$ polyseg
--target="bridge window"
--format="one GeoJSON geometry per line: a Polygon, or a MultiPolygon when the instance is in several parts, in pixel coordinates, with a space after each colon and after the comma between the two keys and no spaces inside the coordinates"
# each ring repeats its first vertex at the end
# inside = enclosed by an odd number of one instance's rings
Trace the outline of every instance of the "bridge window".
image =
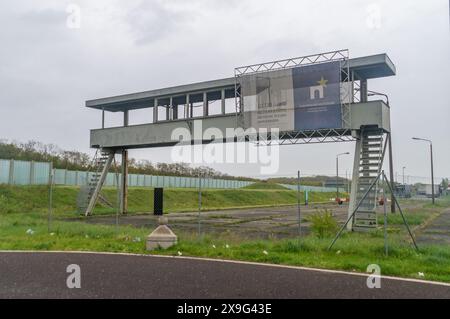
{"type": "Polygon", "coordinates": [[[234,87],[233,89],[229,89],[225,90],[225,113],[227,114],[236,112],[236,105],[235,92],[234,87]]]}
{"type": "Polygon", "coordinates": [[[192,103],[192,109],[193,107],[192,113],[192,117],[202,117],[203,115],[203,100],[202,102],[198,102],[192,103]]]}
{"type": "Polygon", "coordinates": [[[116,127],[123,126],[124,117],[123,112],[106,112],[105,110],[105,128],[112,127],[116,127]]]}
{"type": "Polygon", "coordinates": [[[145,108],[139,109],[129,111],[129,125],[133,125],[146,124],[152,123],[153,119],[153,109],[149,107],[145,108]]]}
{"type": "Polygon", "coordinates": [[[208,107],[208,115],[218,115],[222,113],[222,96],[221,91],[217,91],[215,92],[209,92],[207,93],[208,107]]]}

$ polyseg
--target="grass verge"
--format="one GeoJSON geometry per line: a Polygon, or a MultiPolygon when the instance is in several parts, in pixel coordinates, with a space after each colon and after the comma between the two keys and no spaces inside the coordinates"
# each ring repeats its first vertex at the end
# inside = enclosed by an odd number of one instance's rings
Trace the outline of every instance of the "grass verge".
{"type": "MultiPolygon", "coordinates": [[[[214,210],[251,207],[262,207],[297,204],[297,192],[289,190],[267,189],[204,189],[202,193],[202,210],[214,210]]],[[[0,185],[0,213],[44,212],[48,211],[48,186],[16,186],[0,185]]],[[[167,188],[164,192],[164,199],[165,213],[197,211],[198,207],[198,189],[167,188]]],[[[76,214],[76,199],[79,188],[68,186],[55,186],[53,192],[53,211],[55,215],[72,216],[76,214]]],[[[128,204],[129,212],[153,212],[153,188],[134,187],[129,189],[128,204]]],[[[333,195],[329,193],[317,193],[309,193],[309,199],[310,203],[319,202],[327,202],[333,195]]],[[[117,190],[113,188],[104,188],[103,193],[113,205],[117,201],[117,190]]],[[[97,204],[95,214],[108,214],[115,213],[115,210],[97,204]]]]}
{"type": "MultiPolygon", "coordinates": [[[[185,256],[193,256],[301,266],[364,272],[369,264],[379,264],[382,270],[382,274],[439,281],[450,282],[450,250],[444,246],[421,246],[420,252],[416,252],[407,241],[404,234],[394,233],[389,234],[389,256],[384,255],[382,230],[371,234],[346,233],[336,244],[331,251],[326,250],[332,238],[318,238],[311,236],[300,239],[262,240],[248,240],[229,233],[220,235],[204,235],[199,239],[195,234],[178,232],[179,244],[167,250],[156,250],[152,254],[176,255],[180,252],[185,256]],[[419,276],[419,272],[424,273],[424,277],[419,276]]],[[[149,229],[120,226],[93,225],[80,222],[53,221],[49,232],[47,222],[43,215],[38,213],[10,214],[2,216],[0,223],[0,250],[61,250],[122,252],[148,254],[145,248],[145,240],[150,231],[149,229]]]]}

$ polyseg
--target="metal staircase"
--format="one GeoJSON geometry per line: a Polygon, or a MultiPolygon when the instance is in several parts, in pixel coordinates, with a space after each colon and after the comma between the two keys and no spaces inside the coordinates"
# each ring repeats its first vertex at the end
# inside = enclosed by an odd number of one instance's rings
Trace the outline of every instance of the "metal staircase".
{"type": "Polygon", "coordinates": [[[355,199],[353,208],[363,199],[353,218],[352,230],[357,231],[368,231],[377,227],[376,206],[377,208],[377,185],[375,184],[364,199],[363,198],[370,186],[375,180],[380,172],[382,167],[384,154],[383,147],[383,131],[366,129],[361,129],[360,140],[357,144],[358,159],[355,159],[357,166],[357,173],[356,188],[353,188],[355,199]]]}
{"type": "Polygon", "coordinates": [[[79,191],[77,199],[77,203],[78,211],[86,216],[91,215],[96,203],[99,198],[102,203],[109,204],[106,199],[101,196],[100,191],[105,181],[108,172],[112,164],[114,158],[115,152],[104,149],[101,149],[98,157],[96,153],[94,160],[94,165],[96,168],[95,172],[89,175],[89,179],[86,185],[82,186],[79,191]]]}

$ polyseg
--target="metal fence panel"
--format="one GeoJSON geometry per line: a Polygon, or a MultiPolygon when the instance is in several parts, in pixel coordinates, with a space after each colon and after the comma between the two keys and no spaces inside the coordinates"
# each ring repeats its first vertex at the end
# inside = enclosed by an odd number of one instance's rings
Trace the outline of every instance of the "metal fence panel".
{"type": "MultiPolygon", "coordinates": [[[[322,192],[336,192],[336,188],[327,187],[313,186],[300,185],[300,191],[322,192]]],[[[287,184],[278,184],[292,190],[297,190],[297,185],[287,184]]],[[[340,193],[341,192],[345,192],[346,191],[342,188],[339,188],[340,193]]]]}
{"type": "MultiPolygon", "coordinates": [[[[7,184],[11,183],[20,185],[37,184],[46,184],[49,182],[51,163],[9,160],[4,160],[0,159],[0,183],[7,184]]],[[[161,187],[184,188],[199,188],[199,179],[195,177],[161,176],[139,174],[128,174],[128,182],[130,187],[161,187]]],[[[86,185],[96,172],[74,171],[63,169],[53,169],[53,182],[57,185],[86,185]]],[[[235,188],[247,186],[252,182],[205,178],[202,181],[202,188],[235,188]]],[[[116,173],[111,172],[107,174],[104,186],[117,186],[116,173]]],[[[121,175],[119,173],[119,182],[121,175]]]]}
{"type": "Polygon", "coordinates": [[[31,183],[30,176],[31,162],[21,161],[14,161],[13,164],[13,184],[22,185],[28,185],[31,183]]]}
{"type": "Polygon", "coordinates": [[[9,160],[0,160],[0,184],[5,184],[9,183],[10,162],[9,160]]]}
{"type": "Polygon", "coordinates": [[[34,166],[32,174],[32,179],[31,183],[34,184],[47,184],[49,183],[50,169],[50,163],[40,162],[34,162],[33,165],[34,166]]]}
{"type": "Polygon", "coordinates": [[[54,173],[53,179],[53,183],[57,185],[62,185],[66,184],[65,178],[66,174],[66,170],[64,169],[54,169],[53,173],[54,173]]]}
{"type": "Polygon", "coordinates": [[[66,185],[75,185],[76,183],[77,172],[75,171],[67,171],[66,185]]]}

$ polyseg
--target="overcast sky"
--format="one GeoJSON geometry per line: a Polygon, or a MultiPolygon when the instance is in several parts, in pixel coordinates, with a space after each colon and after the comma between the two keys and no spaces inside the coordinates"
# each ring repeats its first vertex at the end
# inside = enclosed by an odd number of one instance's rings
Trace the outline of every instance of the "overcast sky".
{"type": "MultiPolygon", "coordinates": [[[[35,140],[56,144],[62,148],[89,152],[89,129],[100,127],[101,113],[84,107],[85,100],[231,76],[236,66],[347,48],[353,57],[387,52],[397,68],[397,76],[369,81],[369,89],[385,92],[390,95],[395,169],[400,174],[404,165],[408,175],[429,176],[429,156],[426,144],[410,140],[414,135],[432,139],[435,152],[435,176],[450,176],[450,113],[449,90],[450,59],[449,0],[410,1],[363,1],[359,0],[301,1],[229,0],[123,1],[103,0],[75,1],[47,0],[37,1],[3,0],[0,4],[0,138],[19,141],[35,140]],[[80,28],[73,28],[67,10],[71,3],[81,8],[80,28]]],[[[294,175],[298,168],[305,174],[334,174],[336,153],[349,151],[353,155],[354,143],[286,146],[281,148],[281,168],[277,175],[294,175]]],[[[132,151],[130,156],[157,162],[170,160],[170,149],[154,149],[143,151],[132,151]]],[[[214,165],[227,173],[254,176],[260,172],[256,165],[214,165]]],[[[351,170],[352,160],[350,155],[341,161],[341,174],[351,170]]],[[[119,117],[107,113],[108,124],[118,123],[119,117]]],[[[139,114],[131,115],[131,120],[137,120],[139,114]]]]}

